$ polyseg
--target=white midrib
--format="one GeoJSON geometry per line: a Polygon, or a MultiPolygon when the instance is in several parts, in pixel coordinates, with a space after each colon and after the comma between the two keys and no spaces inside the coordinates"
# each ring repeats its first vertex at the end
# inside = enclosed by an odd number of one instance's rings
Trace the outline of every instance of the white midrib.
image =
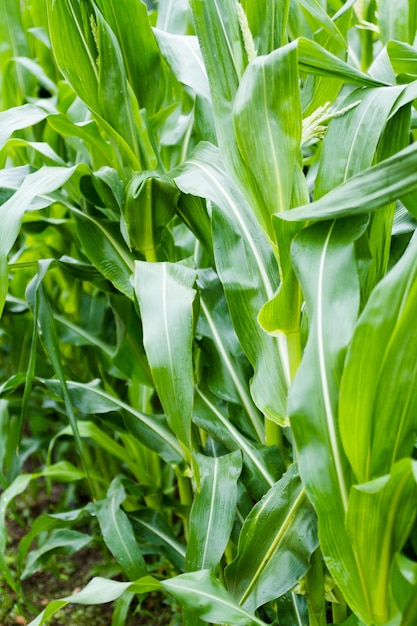
{"type": "MultiPolygon", "coordinates": [[[[193,165],[201,169],[217,188],[224,197],[227,203],[230,207],[245,236],[245,240],[248,244],[256,261],[265,291],[267,300],[271,300],[274,295],[274,290],[271,283],[261,258],[258,252],[255,244],[245,223],[242,218],[238,209],[233,199],[227,191],[210,172],[201,164],[194,160],[193,165]]],[[[291,378],[286,337],[282,332],[276,337],[280,359],[284,374],[287,386],[289,387],[291,383],[291,378]]]]}
{"type": "Polygon", "coordinates": [[[241,399],[247,414],[251,417],[251,421],[257,433],[259,439],[262,443],[264,439],[264,434],[260,426],[257,413],[254,411],[246,390],[243,386],[233,367],[226,349],[223,344],[222,339],[219,334],[208,309],[205,304],[202,298],[200,300],[201,307],[203,311],[222,359],[226,366],[241,399]]]}
{"type": "MultiPolygon", "coordinates": [[[[254,587],[276,551],[285,534],[290,527],[295,516],[295,512],[301,504],[305,496],[305,489],[301,488],[300,492],[291,507],[287,513],[284,521],[271,544],[257,569],[246,588],[244,593],[239,600],[239,604],[242,606],[249,596],[253,588],[254,587]]],[[[264,504],[263,509],[268,505],[270,499],[267,499],[264,504]]],[[[258,513],[258,517],[262,514],[262,509],[258,513]]]]}
{"type": "Polygon", "coordinates": [[[240,449],[246,453],[246,454],[252,461],[269,486],[272,487],[275,483],[274,479],[265,469],[262,463],[260,463],[244,439],[240,435],[239,431],[234,427],[210,401],[198,387],[197,391],[202,399],[214,414],[218,417],[219,421],[223,424],[230,433],[238,445],[240,449]]]}
{"type": "Polygon", "coordinates": [[[318,277],[318,294],[317,317],[317,333],[320,379],[323,397],[328,432],[335,465],[336,473],[345,512],[347,511],[348,505],[348,495],[342,465],[336,431],[335,424],[335,417],[333,413],[326,368],[323,321],[323,302],[324,280],[324,271],[327,252],[331,236],[336,222],[333,222],[328,234],[321,254],[318,277]]]}
{"type": "Polygon", "coordinates": [[[219,463],[218,459],[214,456],[214,471],[213,480],[210,503],[210,509],[208,522],[206,535],[205,539],[204,548],[202,556],[200,569],[204,569],[210,542],[211,537],[211,533],[213,522],[213,518],[215,507],[215,503],[217,491],[217,482],[219,467],[219,463]]]}

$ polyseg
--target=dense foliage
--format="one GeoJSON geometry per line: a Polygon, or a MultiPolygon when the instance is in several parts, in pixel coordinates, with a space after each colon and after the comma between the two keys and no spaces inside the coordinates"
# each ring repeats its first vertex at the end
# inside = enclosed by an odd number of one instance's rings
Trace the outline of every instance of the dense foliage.
{"type": "Polygon", "coordinates": [[[96,540],[114,559],[113,575],[95,577],[79,594],[51,602],[30,624],[40,626],[64,605],[114,602],[113,626],[122,625],[135,600],[156,590],[180,602],[183,624],[322,626],[326,624],[412,626],[417,623],[417,466],[414,455],[417,420],[417,238],[417,147],[413,142],[417,93],[416,2],[409,0],[161,0],[0,0],[0,311],[0,572],[24,604],[23,581],[96,540]],[[40,515],[22,537],[14,563],[7,556],[6,515],[17,497],[39,481],[66,486],[55,508],[40,515]]]}

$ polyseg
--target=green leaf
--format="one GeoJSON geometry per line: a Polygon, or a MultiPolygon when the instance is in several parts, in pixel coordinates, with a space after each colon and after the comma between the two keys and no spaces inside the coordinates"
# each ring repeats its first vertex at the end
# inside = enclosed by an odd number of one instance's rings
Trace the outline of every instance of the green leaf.
{"type": "Polygon", "coordinates": [[[252,373],[248,362],[243,357],[242,350],[231,322],[222,286],[214,272],[208,270],[199,272],[199,278],[198,282],[199,292],[200,313],[197,325],[197,333],[202,335],[200,342],[201,347],[206,353],[210,365],[207,369],[208,383],[211,390],[222,398],[243,406],[253,429],[254,436],[260,441],[264,442],[264,425],[250,394],[248,380],[252,373]]]}
{"type": "Polygon", "coordinates": [[[378,0],[378,20],[380,32],[380,36],[382,43],[386,43],[390,40],[397,40],[405,42],[409,44],[413,44],[416,32],[417,24],[417,13],[415,3],[411,0],[396,0],[395,5],[389,0],[378,0]]]}
{"type": "Polygon", "coordinates": [[[242,0],[242,5],[246,14],[250,29],[253,36],[256,50],[259,55],[265,55],[272,52],[286,43],[286,29],[290,5],[290,0],[274,0],[270,2],[264,2],[260,3],[256,0],[242,0]]]}
{"type": "Polygon", "coordinates": [[[237,558],[226,568],[226,579],[228,588],[239,604],[251,612],[271,600],[279,597],[295,586],[308,570],[310,557],[317,546],[316,523],[314,511],[308,500],[294,464],[254,507],[244,522],[239,538],[237,558]]]}
{"type": "Polygon", "coordinates": [[[221,401],[207,389],[197,386],[196,393],[193,420],[198,426],[202,428],[214,439],[223,443],[228,450],[240,450],[243,455],[245,469],[249,474],[250,489],[257,497],[261,497],[275,482],[282,473],[283,463],[275,446],[257,446],[244,435],[239,430],[232,422],[225,403],[221,401]]]}
{"type": "Polygon", "coordinates": [[[223,0],[220,4],[219,0],[192,0],[190,4],[193,12],[196,29],[209,81],[213,106],[213,113],[218,143],[222,157],[227,168],[241,181],[243,194],[247,193],[252,205],[257,206],[259,196],[259,192],[257,180],[248,169],[239,152],[234,131],[232,113],[233,105],[240,81],[248,62],[248,54],[244,44],[244,36],[242,32],[242,19],[239,15],[239,4],[234,0],[223,0]]]}
{"type": "Polygon", "coordinates": [[[116,600],[126,592],[131,590],[137,593],[143,593],[156,590],[160,588],[160,583],[151,577],[147,576],[133,583],[115,581],[97,577],[93,578],[83,590],[76,594],[57,600],[50,602],[45,610],[27,626],[42,626],[59,610],[68,604],[95,605],[102,604],[116,600]]]}
{"type": "MultiPolygon", "coordinates": [[[[0,4],[0,38],[2,42],[2,51],[1,55],[2,67],[2,73],[6,74],[5,69],[7,66],[7,62],[14,58],[22,56],[26,57],[30,56],[30,48],[27,33],[24,26],[21,6],[19,0],[11,0],[7,2],[3,1],[0,4]]],[[[8,81],[4,80],[5,76],[2,77],[2,109],[15,104],[21,104],[26,100],[27,96],[33,95],[35,84],[32,76],[29,75],[18,66],[14,66],[8,81]]]]}
{"type": "Polygon", "coordinates": [[[407,74],[413,76],[417,76],[417,52],[414,47],[402,41],[389,41],[387,44],[387,52],[395,74],[407,74]]]}
{"type": "MultiPolygon", "coordinates": [[[[274,242],[275,235],[270,217],[273,213],[288,210],[290,206],[296,166],[300,155],[301,129],[301,111],[296,44],[292,43],[273,52],[267,56],[257,57],[247,68],[240,83],[233,106],[233,118],[237,145],[247,167],[255,178],[262,181],[259,190],[263,202],[258,204],[261,208],[255,215],[269,237],[274,242]]],[[[256,204],[252,210],[257,211],[256,204]]]]}
{"type": "MultiPolygon", "coordinates": [[[[67,381],[67,386],[73,405],[85,414],[107,413],[114,411],[121,411],[123,415],[123,423],[126,429],[135,437],[151,449],[156,451],[167,462],[179,462],[183,456],[182,449],[166,423],[165,417],[161,415],[148,415],[133,408],[115,396],[105,392],[97,385],[98,381],[89,384],[67,381]]],[[[59,395],[62,395],[61,389],[56,380],[44,380],[45,385],[59,395]]]]}
{"type": "Polygon", "coordinates": [[[384,85],[379,81],[374,79],[358,70],[353,66],[343,61],[331,53],[314,41],[300,37],[298,41],[298,59],[301,71],[318,76],[326,76],[335,78],[339,78],[348,83],[363,86],[377,87],[384,85]]]}
{"type": "Polygon", "coordinates": [[[391,580],[393,596],[402,614],[401,626],[412,626],[415,622],[417,618],[417,563],[407,558],[403,555],[397,554],[394,559],[391,580]]]}
{"type": "Polygon", "coordinates": [[[7,257],[19,233],[24,212],[30,209],[32,203],[40,196],[41,201],[37,208],[49,206],[53,201],[46,196],[64,185],[81,166],[77,166],[72,168],[44,167],[38,171],[28,175],[14,195],[0,206],[0,217],[2,225],[2,235],[0,243],[0,315],[3,309],[8,289],[9,281],[7,263],[7,257]]]}
{"type": "Polygon", "coordinates": [[[86,4],[81,5],[75,0],[66,0],[62,2],[48,0],[48,14],[51,40],[55,56],[60,69],[77,94],[95,114],[100,126],[111,138],[118,152],[120,166],[124,171],[141,170],[141,164],[152,170],[156,167],[156,159],[137,101],[127,80],[123,57],[118,41],[99,9],[86,4]],[[73,54],[67,54],[70,48],[73,54]]]}
{"type": "Polygon", "coordinates": [[[75,0],[65,0],[60,2],[56,0],[47,0],[48,16],[51,42],[57,62],[62,73],[83,101],[95,111],[99,112],[98,87],[99,76],[97,62],[97,48],[88,22],[89,18],[84,3],[82,11],[80,3],[75,0]],[[72,54],[67,54],[70,49],[72,54]]]}
{"type": "Polygon", "coordinates": [[[299,0],[299,3],[305,15],[307,20],[313,31],[323,29],[339,43],[346,46],[346,43],[342,34],[333,20],[329,16],[317,0],[299,0]]]}
{"type": "Polygon", "coordinates": [[[233,624],[237,626],[264,626],[265,622],[257,618],[234,602],[232,597],[210,571],[203,570],[196,572],[184,574],[163,582],[161,586],[175,597],[188,609],[207,622],[215,622],[221,624],[233,624]]]}
{"type": "Polygon", "coordinates": [[[110,281],[116,288],[133,301],[132,277],[134,268],[134,258],[127,247],[120,232],[120,228],[113,222],[93,217],[72,207],[76,223],[76,234],[86,256],[102,275],[110,281]]]}
{"type": "Polygon", "coordinates": [[[30,552],[27,558],[26,566],[21,576],[21,580],[25,580],[44,567],[45,560],[53,554],[66,555],[72,554],[80,550],[89,544],[92,540],[92,536],[80,532],[68,529],[56,529],[51,532],[47,538],[43,540],[41,546],[37,549],[30,552]]]}
{"type": "Polygon", "coordinates": [[[354,90],[341,104],[341,110],[348,109],[343,114],[332,119],[325,137],[314,192],[315,201],[321,197],[363,170],[370,167],[373,163],[378,145],[394,104],[404,90],[404,86],[374,88],[365,90],[361,89],[354,90]],[[372,110],[372,124],[369,123],[372,110]]]}
{"type": "Polygon", "coordinates": [[[220,129],[222,112],[229,111],[241,77],[247,63],[247,59],[242,40],[236,4],[233,0],[226,0],[220,3],[215,0],[191,0],[191,6],[195,21],[195,25],[209,79],[218,130],[220,129]]]}
{"type": "Polygon", "coordinates": [[[137,261],[135,267],[134,289],[139,303],[142,318],[145,350],[148,358],[158,395],[167,417],[168,423],[179,439],[189,448],[190,444],[194,381],[193,376],[192,350],[193,332],[193,303],[197,292],[193,288],[197,272],[183,265],[170,263],[149,263],[137,261]]]}
{"type": "Polygon", "coordinates": [[[341,444],[337,416],[338,393],[345,350],[352,336],[359,308],[359,288],[354,251],[354,242],[362,235],[366,224],[362,221],[339,221],[331,223],[317,224],[304,230],[295,237],[292,247],[292,260],[305,298],[309,323],[309,336],[304,355],[289,393],[290,422],[297,447],[300,475],[308,495],[316,510],[318,517],[320,545],[328,568],[352,609],[366,621],[369,615],[366,597],[349,538],[344,526],[350,487],[349,466],[341,444]]]}
{"type": "Polygon", "coordinates": [[[47,110],[33,104],[25,104],[20,106],[10,108],[0,113],[0,149],[2,149],[9,138],[16,130],[20,130],[34,125],[47,118],[49,114],[47,110]]]}
{"type": "Polygon", "coordinates": [[[372,623],[377,624],[387,624],[395,617],[398,611],[390,596],[389,581],[394,555],[402,549],[412,529],[417,513],[417,503],[416,464],[408,457],[400,461],[393,466],[390,474],[376,479],[370,482],[354,486],[350,494],[346,525],[358,563],[363,575],[364,592],[368,599],[372,623]]]}
{"type": "Polygon", "coordinates": [[[122,3],[111,0],[96,0],[97,4],[116,37],[123,59],[127,79],[135,94],[140,108],[145,108],[151,116],[156,112],[161,104],[162,97],[165,86],[163,64],[150,23],[146,6],[142,1],[132,0],[126,0],[122,3]]]}
{"type": "Polygon", "coordinates": [[[417,180],[414,174],[417,166],[417,145],[412,144],[391,157],[374,166],[362,171],[334,189],[316,201],[281,214],[277,214],[280,218],[291,221],[322,220],[353,215],[361,215],[371,212],[404,195],[417,191],[417,180]]]}
{"type": "Polygon", "coordinates": [[[117,168],[117,158],[113,147],[101,136],[95,121],[90,120],[76,123],[67,116],[63,114],[50,115],[47,118],[48,125],[63,137],[68,145],[73,147],[79,154],[83,154],[86,161],[91,164],[94,170],[98,170],[102,166],[110,165],[117,168]]]}
{"type": "Polygon", "coordinates": [[[96,514],[100,525],[101,533],[106,545],[126,574],[129,580],[135,580],[146,574],[146,567],[145,562],[135,538],[131,524],[125,512],[121,509],[121,505],[126,498],[126,494],[119,477],[115,477],[109,487],[106,498],[102,501],[94,504],[94,510],[96,514]]]}
{"type": "Polygon", "coordinates": [[[159,0],[158,6],[157,27],[167,32],[181,35],[186,33],[191,18],[189,4],[188,0],[159,0]]]}
{"type": "Polygon", "coordinates": [[[373,291],[355,329],[354,335],[348,350],[340,388],[340,430],[344,448],[357,479],[361,483],[390,472],[390,468],[397,460],[410,455],[413,449],[413,440],[417,427],[416,415],[417,407],[416,400],[417,370],[413,354],[416,347],[414,335],[410,330],[413,326],[417,308],[416,274],[417,270],[417,241],[414,237],[408,249],[401,259],[373,291]]]}
{"type": "Polygon", "coordinates": [[[136,535],[147,545],[155,546],[155,552],[160,553],[161,549],[165,552],[170,561],[176,565],[180,571],[184,571],[185,567],[185,558],[186,550],[184,545],[174,536],[173,529],[159,512],[149,509],[145,509],[128,514],[136,531],[136,535]]]}
{"type": "Polygon", "coordinates": [[[237,498],[237,482],[242,469],[242,456],[239,450],[220,457],[210,457],[195,453],[194,458],[196,481],[196,491],[190,513],[190,533],[187,546],[186,561],[186,569],[190,571],[202,569],[214,569],[219,563],[222,557],[231,533],[236,514],[237,498]]]}
{"type": "Polygon", "coordinates": [[[67,382],[62,362],[60,348],[58,338],[50,304],[44,285],[44,278],[51,264],[51,260],[42,260],[38,262],[38,272],[29,284],[26,290],[26,298],[34,318],[34,326],[38,329],[38,333],[46,354],[59,381],[65,406],[66,413],[72,430],[77,449],[81,459],[86,476],[89,477],[88,466],[84,458],[82,442],[78,430],[77,423],[68,389],[67,382]]]}
{"type": "Polygon", "coordinates": [[[125,237],[130,249],[134,248],[152,260],[156,258],[156,250],[159,246],[162,229],[173,217],[179,193],[170,178],[157,176],[155,172],[142,172],[133,177],[127,186],[125,202],[123,206],[123,214],[125,230],[125,237]]]}
{"type": "Polygon", "coordinates": [[[286,390],[290,379],[285,337],[268,337],[257,323],[257,316],[263,304],[273,296],[276,290],[278,269],[271,249],[239,190],[224,171],[218,150],[213,145],[202,143],[180,169],[174,180],[182,191],[205,197],[213,203],[213,233],[216,267],[226,295],[233,324],[243,349],[255,370],[251,385],[251,392],[257,407],[273,420],[285,423],[286,413],[286,390]]]}
{"type": "Polygon", "coordinates": [[[193,36],[177,35],[172,34],[163,30],[155,29],[154,33],[160,49],[161,53],[173,71],[177,79],[182,83],[193,89],[195,93],[210,101],[211,99],[210,91],[206,69],[204,65],[197,37],[193,36]]]}

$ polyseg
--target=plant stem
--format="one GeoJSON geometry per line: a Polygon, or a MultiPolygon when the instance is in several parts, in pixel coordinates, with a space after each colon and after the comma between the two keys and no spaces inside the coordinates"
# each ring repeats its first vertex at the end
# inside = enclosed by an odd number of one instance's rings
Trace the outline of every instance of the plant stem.
{"type": "MultiPolygon", "coordinates": [[[[178,467],[175,471],[176,475],[180,504],[190,508],[193,501],[193,494],[189,478],[184,476],[178,467]]],[[[189,535],[189,523],[188,514],[186,515],[182,515],[184,530],[184,535],[187,542],[189,535]]]]}
{"type": "Polygon", "coordinates": [[[320,548],[319,548],[312,554],[311,561],[311,567],[306,576],[306,586],[308,601],[308,609],[310,626],[326,626],[326,612],[325,605],[324,582],[322,558],[320,548]]]}

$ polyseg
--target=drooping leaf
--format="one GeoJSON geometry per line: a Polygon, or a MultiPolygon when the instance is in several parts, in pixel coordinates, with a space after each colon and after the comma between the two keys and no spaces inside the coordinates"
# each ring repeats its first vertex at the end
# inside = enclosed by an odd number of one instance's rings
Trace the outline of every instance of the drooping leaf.
{"type": "Polygon", "coordinates": [[[320,76],[325,76],[343,79],[345,82],[365,86],[376,87],[384,85],[379,81],[374,79],[358,70],[353,66],[340,59],[331,53],[314,41],[304,38],[300,38],[298,42],[298,57],[300,68],[305,73],[320,76]]]}
{"type": "Polygon", "coordinates": [[[2,312],[8,289],[8,280],[7,257],[18,235],[24,212],[31,208],[31,203],[40,196],[41,202],[37,204],[37,208],[47,207],[53,202],[47,195],[63,186],[81,166],[70,168],[44,167],[38,171],[28,175],[20,187],[9,199],[0,206],[0,217],[2,225],[2,234],[0,246],[0,313],[2,312]]]}
{"type": "Polygon", "coordinates": [[[132,277],[134,268],[134,258],[128,249],[117,226],[109,220],[105,220],[91,216],[72,207],[76,223],[76,234],[87,257],[103,276],[109,280],[116,288],[133,301],[132,277]]]}
{"type": "Polygon", "coordinates": [[[199,95],[209,101],[211,98],[207,75],[201,54],[197,38],[195,36],[175,35],[163,30],[155,29],[154,33],[162,54],[173,71],[178,80],[184,84],[190,87],[199,95]]]}
{"type": "MultiPolygon", "coordinates": [[[[179,462],[183,456],[183,452],[175,437],[167,426],[165,416],[161,415],[148,415],[133,408],[115,396],[106,392],[94,381],[90,384],[67,381],[67,385],[73,405],[86,414],[105,413],[114,411],[123,413],[121,428],[125,429],[138,439],[146,443],[149,448],[156,451],[167,462],[179,462]]],[[[56,380],[45,380],[44,383],[58,395],[62,393],[56,380]]]]}
{"type": "Polygon", "coordinates": [[[417,76],[417,53],[414,47],[402,41],[389,41],[387,44],[387,52],[395,74],[407,74],[413,76],[417,76]]]}
{"type": "Polygon", "coordinates": [[[43,568],[46,559],[53,554],[70,555],[80,550],[88,545],[93,540],[90,535],[73,530],[67,529],[57,529],[50,533],[46,540],[42,540],[42,544],[38,549],[30,551],[27,558],[26,566],[20,577],[22,581],[28,578],[38,571],[43,568]]]}
{"type": "Polygon", "coordinates": [[[48,111],[43,109],[40,107],[33,104],[25,104],[20,106],[10,108],[0,113],[0,149],[2,149],[7,141],[14,131],[24,129],[36,124],[48,117],[48,111]]]}
{"type": "Polygon", "coordinates": [[[162,583],[163,587],[181,602],[185,607],[205,621],[226,624],[232,623],[237,626],[264,626],[265,622],[256,617],[237,604],[232,597],[210,571],[205,570],[183,574],[162,583]]]}
{"type": "Polygon", "coordinates": [[[263,200],[261,207],[253,206],[257,219],[270,239],[274,241],[275,234],[270,217],[273,213],[288,210],[290,206],[296,166],[299,156],[301,137],[301,111],[297,57],[297,48],[295,44],[289,44],[266,56],[257,57],[249,66],[242,77],[233,106],[233,118],[237,145],[247,167],[256,179],[263,181],[258,190],[263,200]]]}
{"type": "Polygon", "coordinates": [[[102,536],[109,550],[122,567],[128,578],[132,581],[146,575],[146,567],[144,559],[137,543],[135,539],[132,527],[126,513],[122,510],[121,505],[126,498],[126,494],[120,479],[116,477],[110,485],[106,497],[103,501],[94,504],[94,509],[99,522],[102,536]]]}
{"type": "Polygon", "coordinates": [[[277,266],[271,249],[239,190],[225,173],[217,149],[209,144],[200,144],[190,160],[184,164],[174,179],[182,191],[208,198],[213,203],[213,237],[217,270],[224,289],[232,320],[241,345],[255,370],[251,386],[252,395],[259,409],[267,414],[271,420],[285,422],[286,412],[286,390],[289,380],[286,346],[284,337],[268,337],[258,324],[256,319],[262,305],[273,296],[277,287],[277,266]]]}
{"type": "Polygon", "coordinates": [[[237,483],[242,467],[242,457],[239,451],[219,457],[210,457],[195,453],[194,459],[197,487],[190,514],[190,534],[187,546],[186,561],[186,567],[187,571],[206,569],[214,569],[219,563],[225,549],[231,533],[236,513],[237,497],[237,483]]]}
{"type": "Polygon", "coordinates": [[[417,148],[412,144],[391,157],[374,166],[364,170],[330,191],[320,199],[307,205],[279,214],[279,218],[291,221],[320,220],[356,215],[361,215],[371,212],[388,203],[408,194],[414,193],[417,189],[417,181],[414,175],[417,159],[417,148]]]}
{"type": "Polygon", "coordinates": [[[59,600],[55,600],[49,603],[46,609],[36,618],[30,622],[29,626],[42,626],[58,611],[69,603],[85,605],[92,604],[102,604],[116,600],[123,594],[131,590],[137,593],[146,593],[149,591],[154,591],[160,589],[160,583],[149,575],[133,583],[116,581],[98,577],[93,578],[84,589],[77,593],[59,600]]]}
{"type": "Polygon", "coordinates": [[[192,352],[193,328],[193,303],[197,292],[193,288],[196,278],[195,271],[183,265],[166,263],[149,263],[136,261],[134,288],[140,305],[144,335],[144,344],[157,391],[171,428],[185,445],[189,448],[191,432],[191,419],[193,400],[193,375],[192,352]]]}

